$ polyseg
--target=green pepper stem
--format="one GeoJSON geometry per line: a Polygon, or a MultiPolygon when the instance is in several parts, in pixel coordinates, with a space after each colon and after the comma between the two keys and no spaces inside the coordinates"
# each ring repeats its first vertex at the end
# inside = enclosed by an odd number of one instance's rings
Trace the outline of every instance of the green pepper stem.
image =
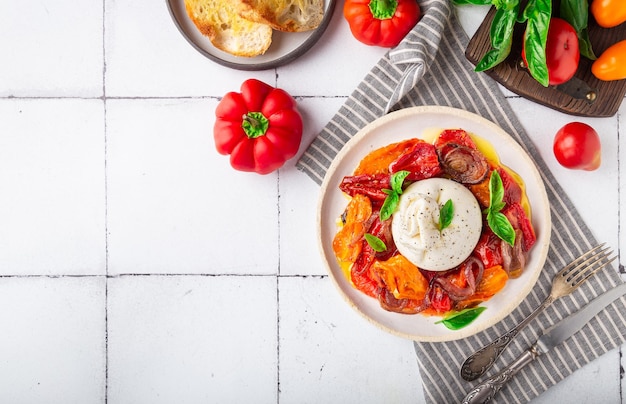
{"type": "Polygon", "coordinates": [[[396,11],[398,4],[398,0],[370,0],[369,7],[373,17],[377,19],[389,19],[393,17],[396,11]]]}
{"type": "Polygon", "coordinates": [[[260,137],[264,135],[267,131],[269,127],[269,120],[260,112],[249,112],[242,116],[242,127],[248,138],[252,139],[260,137]]]}

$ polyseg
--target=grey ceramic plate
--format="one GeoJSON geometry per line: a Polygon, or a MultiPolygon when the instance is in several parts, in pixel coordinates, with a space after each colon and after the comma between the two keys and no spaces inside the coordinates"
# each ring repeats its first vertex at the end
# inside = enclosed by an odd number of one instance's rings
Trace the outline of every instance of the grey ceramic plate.
{"type": "Polygon", "coordinates": [[[323,20],[318,28],[312,31],[296,33],[289,33],[274,31],[271,46],[265,54],[250,58],[231,55],[214,47],[209,40],[200,33],[188,16],[185,9],[184,0],[166,0],[167,7],[175,24],[183,36],[195,49],[208,58],[215,62],[228,67],[241,70],[264,70],[287,64],[307,52],[320,38],[330,22],[337,0],[325,0],[325,14],[323,20]]]}

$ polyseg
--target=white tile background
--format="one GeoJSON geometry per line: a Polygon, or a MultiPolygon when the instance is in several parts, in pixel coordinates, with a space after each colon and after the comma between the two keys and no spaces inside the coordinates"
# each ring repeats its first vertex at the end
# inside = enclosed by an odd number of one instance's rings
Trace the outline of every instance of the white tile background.
{"type": "MultiPolygon", "coordinates": [[[[345,304],[326,275],[316,246],[315,221],[318,187],[290,163],[278,172],[263,177],[233,171],[212,145],[213,110],[224,93],[238,89],[244,79],[254,77],[285,89],[296,97],[306,125],[301,152],[325,124],[384,51],[355,43],[343,19],[340,4],[325,35],[311,51],[288,66],[260,72],[234,71],[212,63],[189,46],[172,23],[164,1],[92,1],[0,2],[0,199],[0,403],[352,403],[406,403],[424,402],[412,343],[378,330],[345,304]]],[[[578,119],[592,124],[603,136],[603,166],[592,173],[564,170],[551,155],[552,136],[561,125],[574,119],[507,93],[525,128],[595,234],[619,252],[626,244],[619,231],[626,226],[620,211],[625,175],[619,137],[625,127],[626,106],[614,118],[578,119]]],[[[621,351],[616,350],[585,367],[535,401],[622,403],[621,351]]],[[[475,25],[484,9],[462,9],[468,26],[475,25]]]]}

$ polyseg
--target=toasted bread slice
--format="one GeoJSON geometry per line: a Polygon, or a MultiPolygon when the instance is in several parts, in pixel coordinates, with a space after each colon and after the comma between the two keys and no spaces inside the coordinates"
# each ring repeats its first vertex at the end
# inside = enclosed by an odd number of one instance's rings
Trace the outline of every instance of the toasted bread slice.
{"type": "Polygon", "coordinates": [[[272,29],[268,24],[251,21],[240,16],[237,11],[235,3],[231,0],[185,0],[186,11],[190,18],[201,33],[209,38],[212,44],[217,48],[232,55],[250,57],[261,55],[269,48],[272,40],[272,29]]]}
{"type": "Polygon", "coordinates": [[[308,31],[317,28],[320,24],[324,15],[324,0],[235,0],[234,3],[238,3],[240,16],[261,23],[266,23],[276,30],[288,32],[295,32],[308,31]]]}

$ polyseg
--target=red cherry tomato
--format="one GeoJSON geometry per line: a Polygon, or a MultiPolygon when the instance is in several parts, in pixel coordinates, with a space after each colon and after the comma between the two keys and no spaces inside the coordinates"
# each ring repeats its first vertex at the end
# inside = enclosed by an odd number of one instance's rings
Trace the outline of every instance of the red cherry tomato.
{"type": "Polygon", "coordinates": [[[562,127],[555,135],[553,147],[554,154],[558,162],[565,168],[592,171],[598,168],[601,163],[601,143],[597,132],[590,126],[581,122],[571,122],[562,127]]]}
{"type": "MultiPolygon", "coordinates": [[[[549,85],[558,85],[566,82],[573,77],[578,67],[580,56],[579,46],[577,34],[574,28],[566,21],[560,18],[551,18],[548,32],[546,46],[546,63],[548,71],[549,85]]],[[[523,48],[522,55],[524,62],[528,65],[526,58],[525,51],[523,48]]]]}

